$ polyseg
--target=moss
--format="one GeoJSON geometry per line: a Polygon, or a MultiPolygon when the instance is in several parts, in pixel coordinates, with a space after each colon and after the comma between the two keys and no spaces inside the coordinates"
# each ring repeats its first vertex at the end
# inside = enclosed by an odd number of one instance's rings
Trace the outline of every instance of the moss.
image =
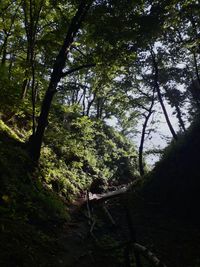
{"type": "Polygon", "coordinates": [[[10,137],[18,141],[22,142],[22,141],[14,131],[9,127],[0,119],[0,135],[1,133],[6,134],[10,137]]]}

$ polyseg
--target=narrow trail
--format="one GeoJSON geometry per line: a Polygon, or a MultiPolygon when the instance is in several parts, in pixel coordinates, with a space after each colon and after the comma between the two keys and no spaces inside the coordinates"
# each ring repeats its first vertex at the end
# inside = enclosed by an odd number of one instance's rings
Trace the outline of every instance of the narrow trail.
{"type": "Polygon", "coordinates": [[[130,247],[132,235],[134,235],[134,243],[135,241],[135,234],[131,233],[130,228],[130,222],[127,221],[127,216],[125,204],[126,200],[126,193],[129,189],[129,185],[118,188],[117,190],[101,194],[92,194],[80,196],[73,204],[70,210],[72,218],[70,222],[65,225],[59,239],[59,244],[64,248],[60,255],[59,264],[58,266],[73,267],[105,266],[114,267],[126,267],[128,263],[134,262],[134,251],[130,247]],[[88,197],[89,196],[90,201],[88,204],[88,197]]]}
{"type": "MultiPolygon", "coordinates": [[[[92,266],[99,267],[121,267],[134,266],[134,253],[130,249],[131,255],[129,255],[130,262],[127,263],[126,247],[131,235],[127,220],[125,208],[125,203],[127,195],[125,189],[120,189],[106,194],[96,195],[90,195],[92,206],[92,213],[93,221],[89,218],[86,197],[83,195],[74,202],[70,210],[71,214],[71,221],[65,225],[61,230],[58,239],[59,246],[62,248],[58,257],[58,266],[63,267],[88,267],[92,266]],[[106,214],[104,206],[112,218],[112,219],[106,214]]],[[[200,243],[199,245],[200,235],[199,228],[195,227],[176,219],[166,217],[161,211],[148,206],[140,206],[131,210],[131,215],[133,219],[132,223],[136,234],[137,242],[143,245],[155,253],[162,261],[166,263],[167,267],[197,267],[196,263],[199,259],[200,243]]],[[[154,266],[142,259],[142,266],[154,266]]]]}
{"type": "MultiPolygon", "coordinates": [[[[107,254],[103,250],[103,263],[102,260],[102,254],[98,255],[96,253],[99,249],[100,244],[98,240],[100,240],[102,247],[104,240],[102,239],[110,238],[109,242],[116,241],[120,242],[121,237],[116,228],[109,219],[106,215],[100,204],[96,205],[96,201],[100,199],[106,199],[115,196],[115,194],[121,195],[127,191],[127,186],[111,192],[106,193],[102,194],[89,194],[90,201],[95,203],[92,208],[92,215],[95,219],[95,223],[93,231],[90,231],[92,226],[92,222],[89,216],[87,206],[87,199],[86,194],[81,195],[80,197],[76,199],[70,208],[71,220],[70,222],[65,224],[60,234],[58,242],[63,249],[60,255],[58,266],[72,267],[73,266],[84,266],[100,266],[104,263],[108,264],[108,260],[105,254],[107,254]]],[[[114,204],[118,209],[119,204],[115,197],[114,203],[110,200],[104,200],[106,207],[107,205],[111,210],[114,204]]],[[[112,264],[114,259],[110,259],[112,264]]],[[[119,225],[119,220],[115,218],[118,223],[119,225]]],[[[117,265],[108,265],[111,266],[115,266],[117,265]]]]}

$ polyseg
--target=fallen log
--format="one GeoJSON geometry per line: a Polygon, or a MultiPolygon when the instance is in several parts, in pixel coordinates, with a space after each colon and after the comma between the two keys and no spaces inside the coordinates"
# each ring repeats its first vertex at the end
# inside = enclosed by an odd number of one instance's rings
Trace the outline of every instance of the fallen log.
{"type": "MultiPolygon", "coordinates": [[[[132,243],[132,241],[127,241],[111,247],[106,247],[99,244],[99,242],[96,242],[96,246],[103,251],[109,252],[115,250],[124,248],[125,250],[126,258],[128,253],[129,255],[131,248],[131,246],[140,254],[144,257],[155,267],[167,267],[162,261],[158,259],[156,255],[149,250],[149,249],[144,246],[137,243],[132,243]]],[[[128,259],[127,257],[127,261],[128,263],[128,259]]],[[[128,267],[128,264],[127,265],[128,267]]]]}
{"type": "Polygon", "coordinates": [[[127,192],[127,187],[123,187],[123,188],[113,191],[107,193],[99,194],[91,194],[90,192],[90,198],[89,196],[90,202],[100,202],[105,201],[112,198],[116,197],[127,192]]]}
{"type": "Polygon", "coordinates": [[[90,202],[103,202],[109,199],[117,197],[124,194],[128,192],[130,188],[137,184],[137,183],[142,180],[140,179],[136,179],[135,181],[117,190],[101,194],[95,194],[89,193],[89,198],[90,202]]]}

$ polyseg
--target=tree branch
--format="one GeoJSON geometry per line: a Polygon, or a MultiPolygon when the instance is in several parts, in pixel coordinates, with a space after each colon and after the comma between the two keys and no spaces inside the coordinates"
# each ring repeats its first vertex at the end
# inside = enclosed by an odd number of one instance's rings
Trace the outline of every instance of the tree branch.
{"type": "Polygon", "coordinates": [[[61,77],[62,78],[63,78],[70,74],[85,68],[95,67],[97,65],[94,63],[90,63],[92,64],[87,64],[76,67],[69,70],[65,72],[62,72],[61,77]]]}

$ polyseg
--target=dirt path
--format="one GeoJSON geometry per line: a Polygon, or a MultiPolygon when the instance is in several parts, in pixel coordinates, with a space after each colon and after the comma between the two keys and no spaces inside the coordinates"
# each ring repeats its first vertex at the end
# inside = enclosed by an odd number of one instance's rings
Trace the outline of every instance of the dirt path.
{"type": "MultiPolygon", "coordinates": [[[[83,205],[84,199],[78,199],[71,210],[72,212],[72,218],[71,222],[67,224],[61,230],[58,242],[62,249],[61,253],[58,256],[59,261],[57,266],[66,267],[84,267],[97,266],[121,267],[126,266],[125,246],[120,246],[130,240],[130,234],[127,222],[123,196],[119,196],[118,198],[112,199],[106,201],[106,206],[115,222],[114,226],[101,207],[101,205],[93,206],[93,215],[95,223],[92,233],[90,233],[91,225],[87,217],[87,208],[83,205]]],[[[198,225],[194,225],[179,219],[171,218],[158,209],[153,209],[148,206],[141,206],[131,209],[131,213],[133,220],[133,224],[137,237],[137,241],[148,248],[156,254],[159,258],[165,262],[168,267],[200,267],[200,233],[198,225]]],[[[143,261],[143,266],[151,266],[147,262],[143,261]]],[[[134,263],[133,253],[131,257],[132,267],[134,263]]],[[[132,202],[130,206],[132,207],[132,202]]]]}
{"type": "MultiPolygon", "coordinates": [[[[125,237],[120,228],[121,222],[117,221],[116,226],[114,226],[105,213],[106,212],[102,209],[102,205],[94,205],[92,209],[92,220],[88,220],[88,212],[87,207],[85,204],[86,200],[83,196],[80,198],[78,198],[71,208],[71,220],[69,223],[65,224],[63,228],[60,232],[58,242],[62,249],[62,251],[58,257],[59,259],[58,266],[73,267],[77,266],[81,267],[88,266],[121,266],[123,265],[119,265],[119,259],[116,259],[115,251],[112,251],[112,246],[114,246],[118,243],[123,241],[128,237],[125,237]],[[90,230],[93,224],[93,220],[95,222],[94,228],[91,234],[90,230]],[[109,248],[108,251],[102,250],[100,249],[107,246],[109,248]],[[110,254],[111,251],[113,255],[110,254]]],[[[111,211],[114,204],[118,208],[119,203],[115,198],[113,205],[113,201],[107,201],[106,205],[111,211]]],[[[98,196],[92,196],[93,199],[98,196]]]]}

